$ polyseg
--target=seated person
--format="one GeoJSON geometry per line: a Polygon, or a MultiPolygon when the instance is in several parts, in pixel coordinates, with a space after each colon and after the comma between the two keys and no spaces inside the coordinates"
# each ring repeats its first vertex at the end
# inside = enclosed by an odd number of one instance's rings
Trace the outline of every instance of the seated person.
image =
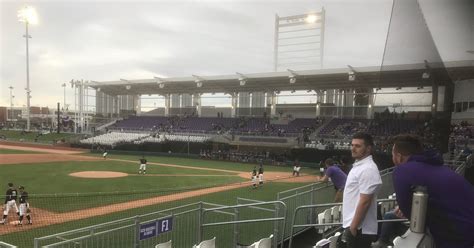
{"type": "MultiPolygon", "coordinates": [[[[383,222],[381,228],[379,236],[377,242],[372,244],[372,248],[385,248],[391,245],[391,241],[397,236],[403,235],[407,231],[408,227],[401,222],[383,222]]],[[[384,220],[405,219],[405,217],[400,210],[398,206],[393,210],[385,213],[383,219],[384,220]]]]}

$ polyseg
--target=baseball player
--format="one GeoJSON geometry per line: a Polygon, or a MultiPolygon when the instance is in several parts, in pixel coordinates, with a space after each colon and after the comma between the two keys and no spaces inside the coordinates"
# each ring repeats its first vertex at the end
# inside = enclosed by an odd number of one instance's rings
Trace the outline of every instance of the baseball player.
{"type": "Polygon", "coordinates": [[[18,193],[16,189],[14,187],[13,183],[8,183],[8,188],[6,192],[6,195],[3,210],[3,217],[1,221],[0,220],[0,224],[5,224],[8,214],[12,208],[16,211],[17,214],[19,214],[19,211],[17,206],[16,203],[18,193]]]}
{"type": "Polygon", "coordinates": [[[257,171],[255,166],[252,172],[252,177],[251,175],[252,180],[253,188],[257,188],[257,171]]]}
{"type": "Polygon", "coordinates": [[[104,160],[108,158],[107,157],[108,153],[106,149],[104,149],[103,152],[103,156],[104,160]]]}
{"type": "Polygon", "coordinates": [[[263,168],[263,164],[261,162],[260,165],[258,172],[259,184],[261,186],[263,186],[263,172],[264,172],[263,168]]]}
{"type": "Polygon", "coordinates": [[[142,158],[140,160],[139,174],[142,174],[143,171],[143,174],[146,174],[146,169],[147,161],[143,155],[142,158]]]}
{"type": "Polygon", "coordinates": [[[28,200],[28,194],[25,190],[24,192],[24,186],[19,186],[19,188],[18,188],[20,193],[19,196],[19,224],[17,225],[22,225],[25,214],[28,221],[29,226],[30,224],[31,226],[32,222],[30,214],[31,211],[30,210],[28,200]]]}

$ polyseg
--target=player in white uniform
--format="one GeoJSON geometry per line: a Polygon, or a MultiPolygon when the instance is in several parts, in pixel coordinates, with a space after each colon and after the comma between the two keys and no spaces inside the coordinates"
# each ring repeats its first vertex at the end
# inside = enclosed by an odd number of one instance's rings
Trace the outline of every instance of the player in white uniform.
{"type": "Polygon", "coordinates": [[[30,211],[28,199],[28,194],[25,190],[24,192],[24,186],[19,186],[19,188],[18,188],[20,193],[19,196],[19,221],[18,225],[22,226],[24,217],[25,215],[28,221],[28,224],[32,225],[32,222],[30,214],[31,211],[30,211]]]}
{"type": "Polygon", "coordinates": [[[263,174],[264,170],[263,169],[263,165],[261,162],[258,172],[259,186],[263,186],[264,179],[263,174]]]}
{"type": "Polygon", "coordinates": [[[252,180],[253,188],[257,188],[258,187],[257,184],[257,171],[255,167],[254,168],[252,172],[252,177],[251,175],[252,180]]]}
{"type": "Polygon", "coordinates": [[[16,189],[14,187],[13,183],[8,183],[8,188],[5,195],[6,195],[4,204],[3,209],[3,217],[1,221],[0,220],[0,224],[5,224],[7,218],[10,211],[10,209],[14,209],[17,214],[19,214],[19,211],[16,202],[17,197],[18,193],[16,189]]]}
{"type": "Polygon", "coordinates": [[[147,161],[144,156],[140,159],[139,175],[140,174],[146,174],[146,169],[147,161]]]}

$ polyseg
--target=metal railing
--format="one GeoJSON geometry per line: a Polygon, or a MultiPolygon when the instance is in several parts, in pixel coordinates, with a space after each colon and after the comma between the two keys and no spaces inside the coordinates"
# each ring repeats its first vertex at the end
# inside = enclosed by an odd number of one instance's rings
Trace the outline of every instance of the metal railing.
{"type": "Polygon", "coordinates": [[[285,203],[281,201],[271,201],[267,202],[258,202],[246,204],[240,204],[233,206],[227,206],[208,209],[203,210],[202,215],[200,242],[203,236],[204,229],[217,228],[221,230],[219,233],[226,232],[226,227],[232,226],[233,232],[227,230],[227,234],[234,233],[232,238],[216,235],[217,230],[208,230],[212,236],[218,236],[216,247],[233,247],[242,242],[249,244],[273,233],[273,247],[277,247],[279,239],[283,245],[285,222],[287,218],[287,209],[285,203]],[[214,222],[206,220],[215,213],[224,214],[233,214],[234,219],[232,220],[214,222]],[[253,228],[255,223],[259,223],[259,229],[253,228]],[[269,206],[274,208],[264,208],[264,206],[269,206]],[[259,210],[258,212],[253,210],[259,210]],[[244,227],[249,226],[249,228],[244,227]]]}
{"type": "MultiPolygon", "coordinates": [[[[305,229],[315,227],[315,228],[328,227],[342,227],[342,222],[319,223],[313,223],[313,220],[317,222],[316,219],[312,219],[309,223],[301,224],[296,224],[297,216],[303,211],[309,209],[307,212],[317,212],[316,209],[321,208],[327,209],[336,206],[341,206],[343,203],[325,203],[327,204],[322,204],[308,205],[300,206],[296,208],[293,214],[293,220],[291,224],[291,227],[289,235],[289,248],[293,247],[292,246],[293,237],[295,236],[295,229],[300,229],[304,228],[305,229]]],[[[389,222],[403,222],[410,221],[407,219],[398,219],[396,220],[378,220],[378,223],[389,222]]],[[[376,203],[385,202],[392,202],[397,199],[378,199],[376,203]]],[[[324,232],[323,235],[324,237],[324,232]]]]}
{"type": "Polygon", "coordinates": [[[122,247],[126,248],[135,247],[153,247],[158,243],[167,241],[171,239],[176,247],[192,247],[199,239],[199,223],[201,212],[208,207],[222,206],[203,202],[198,202],[164,210],[136,216],[82,228],[34,239],[34,248],[45,247],[51,248],[74,247],[122,247]],[[172,231],[160,234],[146,239],[140,238],[140,226],[155,221],[166,218],[172,218],[172,231]]]}
{"type": "MultiPolygon", "coordinates": [[[[277,200],[282,201],[286,204],[289,213],[294,213],[299,206],[307,205],[322,204],[333,201],[333,197],[335,193],[332,182],[325,183],[321,182],[308,185],[280,192],[277,195],[277,200]]],[[[394,167],[392,167],[379,171],[383,182],[378,194],[382,196],[387,196],[393,193],[392,174],[394,167]]],[[[308,211],[303,215],[295,216],[287,213],[287,223],[291,223],[294,221],[298,221],[298,223],[308,223],[317,217],[317,213],[313,211],[308,211]]],[[[288,224],[285,228],[285,234],[287,234],[284,240],[288,240],[292,231],[292,227],[288,224]]],[[[297,229],[296,233],[304,232],[309,228],[303,226],[297,229]]]]}
{"type": "Polygon", "coordinates": [[[18,247],[4,242],[0,241],[0,248],[16,248],[18,247]]]}

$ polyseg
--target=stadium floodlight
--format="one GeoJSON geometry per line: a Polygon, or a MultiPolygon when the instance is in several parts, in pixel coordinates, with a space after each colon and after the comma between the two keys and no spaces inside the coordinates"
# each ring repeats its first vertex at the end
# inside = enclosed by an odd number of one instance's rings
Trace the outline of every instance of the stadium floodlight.
{"type": "Polygon", "coordinates": [[[159,88],[162,89],[166,86],[165,85],[164,83],[159,83],[159,88]]]}
{"type": "Polygon", "coordinates": [[[196,86],[199,88],[201,88],[203,84],[203,81],[205,81],[205,79],[201,77],[196,75],[192,75],[195,79],[196,86]]]}
{"type": "Polygon", "coordinates": [[[238,77],[240,78],[238,78],[240,86],[245,86],[247,81],[247,77],[243,74],[238,72],[235,73],[240,76],[238,77]]]}
{"type": "Polygon", "coordinates": [[[298,75],[296,72],[290,69],[288,69],[286,70],[290,73],[289,78],[289,83],[292,84],[296,83],[296,78],[298,75]]]}
{"type": "Polygon", "coordinates": [[[348,80],[351,81],[355,81],[356,79],[356,71],[351,65],[347,65],[349,69],[348,76],[348,80]]]}
{"type": "Polygon", "coordinates": [[[351,71],[349,71],[348,74],[348,80],[350,81],[354,81],[356,80],[356,76],[355,72],[351,71]]]}
{"type": "Polygon", "coordinates": [[[97,91],[100,92],[101,90],[100,86],[98,89],[97,87],[97,91]]]}
{"type": "Polygon", "coordinates": [[[124,87],[128,90],[132,89],[131,88],[131,85],[127,85],[124,87]]]}
{"type": "Polygon", "coordinates": [[[26,6],[24,7],[18,11],[17,16],[19,21],[28,24],[38,24],[38,18],[36,10],[32,7],[30,6],[26,6]]]}
{"type": "Polygon", "coordinates": [[[24,22],[25,24],[26,31],[24,36],[26,41],[26,64],[27,88],[26,93],[27,91],[27,111],[26,109],[27,117],[27,131],[31,130],[30,129],[30,95],[29,70],[29,39],[32,38],[28,33],[28,28],[29,24],[37,24],[38,22],[38,18],[36,10],[33,7],[29,6],[25,6],[25,7],[19,10],[17,14],[18,19],[20,22],[24,22]]]}
{"type": "Polygon", "coordinates": [[[305,19],[306,23],[311,23],[309,24],[316,23],[318,21],[319,17],[317,15],[313,14],[308,14],[310,15],[307,15],[305,19]]]}

